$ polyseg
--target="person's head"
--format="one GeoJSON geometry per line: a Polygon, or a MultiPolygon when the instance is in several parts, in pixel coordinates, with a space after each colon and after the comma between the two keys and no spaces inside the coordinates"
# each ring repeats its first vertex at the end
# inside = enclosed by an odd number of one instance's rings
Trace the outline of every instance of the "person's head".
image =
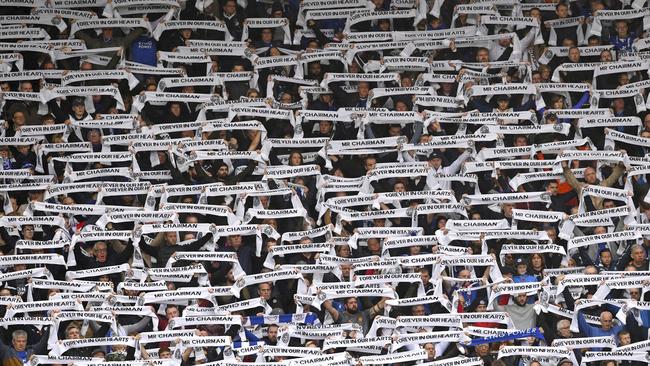
{"type": "Polygon", "coordinates": [[[31,147],[28,145],[22,145],[17,147],[17,150],[20,155],[25,156],[29,154],[31,150],[31,147]]]}
{"type": "Polygon", "coordinates": [[[320,63],[318,62],[312,62],[308,64],[308,71],[309,75],[318,77],[319,76],[322,74],[322,67],[320,63]]]}
{"type": "Polygon", "coordinates": [[[598,46],[602,45],[600,37],[595,35],[593,35],[589,37],[587,43],[588,46],[598,46]]]}
{"type": "Polygon", "coordinates": [[[102,138],[100,131],[96,129],[93,129],[89,131],[87,135],[87,140],[92,143],[90,144],[97,145],[101,144],[101,136],[102,138]]]}
{"type": "Polygon", "coordinates": [[[525,292],[520,294],[517,294],[514,298],[514,300],[515,304],[521,306],[525,306],[527,302],[528,298],[528,297],[525,292]]]}
{"type": "Polygon", "coordinates": [[[600,320],[601,328],[606,331],[611,329],[613,326],[613,316],[611,312],[607,311],[603,311],[600,316],[600,320]]]}
{"type": "Polygon", "coordinates": [[[581,57],[579,48],[574,46],[575,47],[571,47],[568,52],[568,57],[571,62],[576,63],[580,62],[580,57],[581,57]]]}
{"type": "Polygon", "coordinates": [[[350,277],[352,266],[350,263],[344,263],[340,265],[342,276],[346,279],[350,277]]]}
{"type": "Polygon", "coordinates": [[[185,40],[185,41],[190,39],[192,34],[192,30],[189,28],[184,28],[179,31],[182,39],[185,40]]]}
{"type": "Polygon", "coordinates": [[[508,96],[504,95],[499,95],[501,96],[497,96],[496,101],[498,110],[503,111],[507,110],[510,106],[510,99],[508,96]]]}
{"type": "Polygon", "coordinates": [[[617,20],[615,23],[615,30],[619,38],[626,38],[629,34],[629,28],[628,24],[626,20],[617,20]]]}
{"type": "Polygon", "coordinates": [[[162,359],[170,359],[172,358],[172,354],[171,350],[167,347],[163,346],[164,347],[160,347],[158,354],[159,358],[162,359]]]}
{"type": "Polygon", "coordinates": [[[514,146],[518,147],[523,146],[527,146],[528,144],[528,140],[527,136],[523,135],[519,135],[515,137],[514,146]]]}
{"type": "Polygon", "coordinates": [[[425,313],[425,309],[424,305],[416,305],[412,307],[412,311],[411,312],[413,316],[422,316],[426,315],[425,313]]]}
{"type": "Polygon", "coordinates": [[[639,288],[631,288],[633,289],[628,289],[627,291],[630,299],[638,301],[642,300],[641,299],[641,289],[639,288]]]}
{"type": "MultiPolygon", "coordinates": [[[[241,63],[236,63],[232,66],[231,71],[234,72],[241,72],[245,71],[245,66],[241,63]]],[[[257,92],[257,90],[252,88],[247,91],[247,97],[252,98],[257,98],[257,96],[252,97],[251,95],[250,97],[251,92],[253,91],[257,92]]]]}
{"type": "Polygon", "coordinates": [[[19,91],[22,92],[32,92],[34,91],[32,82],[28,81],[24,81],[20,83],[19,91]]]}
{"type": "Polygon", "coordinates": [[[600,61],[603,62],[609,62],[613,61],[613,57],[611,51],[609,50],[605,50],[601,52],[600,57],[600,61]]]}
{"type": "MultiPolygon", "coordinates": [[[[498,40],[498,42],[499,46],[504,47],[509,47],[511,44],[511,38],[505,37],[504,37],[498,40]]],[[[509,33],[509,32],[505,27],[498,32],[500,34],[505,34],[509,33]]]]}
{"type": "Polygon", "coordinates": [[[80,339],[81,337],[81,333],[80,329],[77,325],[71,324],[66,329],[65,333],[66,339],[80,339]]]}
{"type": "Polygon", "coordinates": [[[630,332],[627,330],[622,330],[616,335],[618,338],[618,346],[626,346],[631,343],[632,343],[632,337],[630,336],[630,332]]]}
{"type": "Polygon", "coordinates": [[[369,83],[365,82],[359,82],[358,85],[358,94],[360,98],[367,98],[370,90],[370,86],[369,83]]]}
{"type": "Polygon", "coordinates": [[[173,245],[177,243],[178,239],[177,233],[175,232],[166,232],[164,235],[166,244],[169,245],[173,245]]]}
{"type": "Polygon", "coordinates": [[[527,270],[527,265],[526,261],[522,258],[518,258],[516,261],[516,267],[515,267],[517,276],[518,275],[521,275],[526,274],[527,270]]]}
{"type": "Polygon", "coordinates": [[[564,18],[568,17],[569,11],[569,10],[568,6],[564,3],[558,3],[556,6],[556,14],[558,17],[559,18],[564,18]]]}
{"type": "MultiPolygon", "coordinates": [[[[406,103],[402,100],[399,100],[395,102],[395,111],[402,112],[408,111],[408,107],[406,103]]],[[[394,135],[397,136],[399,135],[394,135]]],[[[401,128],[400,129],[401,131],[401,128]]]]}
{"type": "Polygon", "coordinates": [[[541,20],[542,14],[541,15],[541,10],[538,8],[531,8],[529,12],[529,16],[537,19],[541,20]]]}
{"type": "Polygon", "coordinates": [[[72,105],[72,109],[76,117],[79,118],[83,117],[86,111],[85,105],[83,99],[79,98],[77,98],[73,101],[72,105]]]}
{"type": "Polygon", "coordinates": [[[536,84],[542,82],[541,73],[538,71],[534,71],[532,74],[531,79],[532,83],[536,84]]]}
{"type": "Polygon", "coordinates": [[[107,258],[108,248],[105,242],[98,242],[94,244],[93,249],[93,253],[97,262],[102,263],[106,262],[107,258]]]}
{"type": "MultiPolygon", "coordinates": [[[[436,224],[437,229],[443,229],[446,227],[447,219],[446,217],[439,217],[436,224]]],[[[470,219],[474,220],[476,219],[472,218],[470,219]]]]}
{"type": "Polygon", "coordinates": [[[471,274],[469,270],[465,269],[464,269],[459,272],[458,277],[460,279],[468,280],[471,278],[471,274]]]}
{"type": "Polygon", "coordinates": [[[515,271],[514,270],[510,265],[505,265],[501,270],[501,272],[504,278],[507,278],[512,279],[512,277],[515,271]]]}
{"type": "Polygon", "coordinates": [[[595,169],[591,167],[587,167],[584,171],[584,179],[586,183],[591,184],[596,184],[597,180],[597,176],[596,171],[595,169]]]}
{"type": "Polygon", "coordinates": [[[551,77],[552,70],[551,69],[548,65],[540,65],[539,69],[540,75],[543,81],[549,81],[551,77]]]}
{"type": "Polygon", "coordinates": [[[268,333],[268,336],[267,336],[270,341],[274,343],[277,342],[278,328],[278,326],[274,324],[270,325],[269,325],[267,333],[268,333]]]}
{"type": "Polygon", "coordinates": [[[487,344],[482,344],[475,346],[475,351],[477,356],[480,357],[488,356],[490,352],[489,344],[485,343],[487,344]]]}
{"type": "Polygon", "coordinates": [[[396,192],[406,192],[406,187],[403,181],[397,181],[393,186],[393,191],[396,192]]]}
{"type": "Polygon", "coordinates": [[[262,283],[258,285],[258,295],[266,300],[270,299],[271,298],[272,290],[271,284],[267,282],[268,283],[262,283]]]}
{"type": "Polygon", "coordinates": [[[234,0],[228,0],[224,3],[223,7],[223,11],[224,15],[230,16],[236,13],[236,1],[234,0]]]}
{"type": "Polygon", "coordinates": [[[639,266],[645,261],[646,257],[646,252],[642,245],[638,244],[636,244],[632,247],[631,252],[632,261],[635,265],[639,266]]]}
{"type": "Polygon", "coordinates": [[[443,94],[448,95],[454,92],[454,83],[447,82],[445,83],[441,83],[441,88],[443,92],[443,94]]]}
{"type": "Polygon", "coordinates": [[[165,311],[165,315],[168,320],[170,320],[172,319],[180,316],[180,313],[178,307],[174,305],[167,305],[165,311]]]}
{"type": "Polygon", "coordinates": [[[561,338],[569,338],[572,336],[570,328],[571,323],[570,321],[566,319],[562,319],[557,323],[556,327],[557,331],[561,338]]]}
{"type": "Polygon", "coordinates": [[[176,102],[172,102],[169,106],[169,111],[172,115],[176,117],[180,117],[182,112],[182,111],[180,103],[176,102]]]}
{"type": "Polygon", "coordinates": [[[613,108],[615,112],[622,112],[625,108],[625,102],[623,98],[615,98],[612,102],[612,108],[613,108]]]}
{"type": "Polygon", "coordinates": [[[307,42],[306,49],[311,50],[316,50],[321,48],[319,41],[315,39],[311,39],[307,42]]]}
{"type": "Polygon", "coordinates": [[[113,36],[113,28],[103,28],[102,31],[102,36],[104,40],[104,41],[108,41],[112,40],[113,36]]]}
{"type": "Polygon", "coordinates": [[[439,153],[433,152],[429,157],[429,162],[432,167],[437,170],[438,169],[442,166],[442,157],[439,153]]]}
{"type": "Polygon", "coordinates": [[[98,349],[94,349],[91,354],[91,357],[100,358],[104,359],[106,356],[106,355],[105,351],[100,348],[96,348],[98,349]]]}
{"type": "Polygon", "coordinates": [[[49,113],[41,117],[41,124],[44,125],[54,125],[56,122],[55,117],[51,114],[49,113]]]}
{"type": "Polygon", "coordinates": [[[557,181],[550,181],[546,186],[546,191],[552,195],[553,196],[557,195],[558,191],[558,185],[557,181]]]}
{"type": "Polygon", "coordinates": [[[425,285],[426,286],[429,282],[431,277],[430,274],[429,270],[425,268],[422,268],[420,271],[421,278],[423,285],[425,285]]]}
{"type": "Polygon", "coordinates": [[[227,242],[226,245],[236,250],[240,248],[242,244],[242,236],[237,234],[233,235],[229,235],[227,238],[227,242]]]}
{"type": "Polygon", "coordinates": [[[379,239],[377,238],[369,238],[367,241],[367,247],[369,252],[375,254],[380,253],[381,249],[381,244],[379,239]]]}
{"type": "Polygon", "coordinates": [[[21,352],[26,350],[27,344],[27,333],[23,330],[17,330],[12,333],[12,342],[13,348],[17,351],[21,352]]]}
{"type": "Polygon", "coordinates": [[[390,31],[390,20],[388,19],[380,19],[377,24],[379,29],[379,31],[390,31]]]}
{"type": "Polygon", "coordinates": [[[322,135],[327,135],[327,136],[331,135],[331,134],[333,130],[333,123],[330,121],[319,121],[318,125],[319,131],[322,135]]]}
{"type": "Polygon", "coordinates": [[[225,179],[229,174],[229,169],[227,164],[224,163],[220,163],[217,169],[217,177],[221,179],[225,179]]]}
{"type": "Polygon", "coordinates": [[[489,62],[489,50],[486,48],[479,48],[476,55],[476,61],[479,62],[486,63],[484,62],[489,62]]]}
{"type": "Polygon", "coordinates": [[[366,171],[370,171],[374,169],[377,163],[377,161],[375,157],[367,157],[365,160],[365,167],[366,171]]]}
{"type": "Polygon", "coordinates": [[[609,267],[611,265],[612,261],[612,254],[610,250],[606,248],[602,250],[599,253],[600,262],[605,266],[609,267]]]}
{"type": "Polygon", "coordinates": [[[354,297],[350,297],[346,299],[345,304],[345,308],[348,313],[356,313],[358,310],[358,303],[356,298],[354,297]]]}
{"type": "Polygon", "coordinates": [[[300,152],[296,151],[294,151],[290,154],[289,161],[289,165],[292,166],[298,166],[303,164],[303,158],[300,152]]]}
{"type": "Polygon", "coordinates": [[[544,268],[545,263],[544,258],[541,254],[537,253],[533,253],[530,257],[530,261],[531,267],[535,270],[540,270],[544,268]]]}
{"type": "Polygon", "coordinates": [[[27,240],[32,240],[34,237],[34,226],[32,225],[24,225],[23,224],[22,229],[23,238],[27,240]]]}
{"type": "Polygon", "coordinates": [[[338,245],[340,246],[336,246],[336,252],[337,256],[345,258],[349,258],[351,255],[351,250],[349,246],[347,245],[338,245]]]}
{"type": "Polygon", "coordinates": [[[650,113],[649,113],[645,115],[643,120],[644,126],[644,128],[647,130],[645,131],[650,131],[650,113]]]}
{"type": "Polygon", "coordinates": [[[628,74],[626,73],[620,73],[617,79],[618,83],[619,86],[623,86],[628,84],[630,83],[630,79],[628,74]]]}
{"type": "Polygon", "coordinates": [[[501,206],[502,214],[507,218],[511,218],[514,207],[514,205],[513,204],[509,202],[504,202],[506,203],[502,203],[501,206]]]}
{"type": "Polygon", "coordinates": [[[433,343],[427,343],[424,345],[424,349],[427,353],[427,359],[431,360],[434,359],[435,359],[436,355],[435,347],[433,343]]]}

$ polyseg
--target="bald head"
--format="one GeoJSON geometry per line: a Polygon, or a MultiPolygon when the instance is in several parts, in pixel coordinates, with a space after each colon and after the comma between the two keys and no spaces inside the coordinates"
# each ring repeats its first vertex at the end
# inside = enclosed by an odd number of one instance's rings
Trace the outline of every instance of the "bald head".
{"type": "Polygon", "coordinates": [[[610,330],[613,326],[613,316],[611,312],[607,311],[603,311],[600,316],[601,329],[606,330],[610,330]]]}

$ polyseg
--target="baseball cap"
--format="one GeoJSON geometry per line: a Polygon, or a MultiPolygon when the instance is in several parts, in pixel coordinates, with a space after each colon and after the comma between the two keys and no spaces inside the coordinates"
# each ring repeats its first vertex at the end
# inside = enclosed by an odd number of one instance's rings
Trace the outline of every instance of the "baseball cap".
{"type": "Polygon", "coordinates": [[[83,98],[77,97],[72,100],[72,106],[79,105],[85,105],[85,102],[83,98]]]}

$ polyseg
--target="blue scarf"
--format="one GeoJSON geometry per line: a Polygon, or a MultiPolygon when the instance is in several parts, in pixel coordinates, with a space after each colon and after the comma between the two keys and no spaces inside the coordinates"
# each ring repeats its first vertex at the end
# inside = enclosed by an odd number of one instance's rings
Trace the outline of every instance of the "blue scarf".
{"type": "MultiPolygon", "coordinates": [[[[265,325],[265,316],[250,316],[245,319],[245,326],[265,325]]],[[[290,313],[292,314],[284,314],[278,315],[278,320],[273,319],[273,323],[279,323],[277,324],[286,323],[295,323],[298,321],[293,316],[297,314],[290,313]]],[[[313,324],[318,321],[318,316],[314,313],[308,313],[304,319],[304,323],[309,324],[313,324]]],[[[302,316],[302,314],[299,315],[302,316]]]]}
{"type": "Polygon", "coordinates": [[[489,343],[495,343],[527,337],[532,336],[536,338],[544,340],[544,337],[542,333],[539,328],[532,328],[518,331],[502,336],[490,336],[482,338],[478,338],[474,339],[470,342],[469,346],[474,346],[489,343]]]}

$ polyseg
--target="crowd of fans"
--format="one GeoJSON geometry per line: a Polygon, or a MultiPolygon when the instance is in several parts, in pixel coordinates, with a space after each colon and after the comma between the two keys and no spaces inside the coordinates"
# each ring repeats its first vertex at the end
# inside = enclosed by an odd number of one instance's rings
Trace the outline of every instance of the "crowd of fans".
{"type": "Polygon", "coordinates": [[[3,365],[324,365],[574,365],[633,366],[649,364],[650,290],[650,184],[649,48],[650,10],[646,0],[511,1],[410,0],[0,0],[1,203],[0,232],[0,355],[3,365]]]}

